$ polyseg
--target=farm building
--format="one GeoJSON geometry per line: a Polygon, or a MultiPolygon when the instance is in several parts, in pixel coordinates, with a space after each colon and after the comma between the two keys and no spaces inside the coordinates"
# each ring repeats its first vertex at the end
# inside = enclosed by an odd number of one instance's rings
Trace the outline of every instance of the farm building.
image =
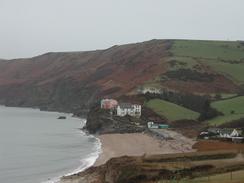
{"type": "Polygon", "coordinates": [[[116,100],[112,99],[102,99],[101,102],[101,108],[104,109],[114,109],[118,106],[118,102],[116,100]]]}
{"type": "Polygon", "coordinates": [[[128,103],[122,103],[118,105],[117,108],[117,115],[122,117],[127,115],[136,117],[140,117],[141,115],[141,105],[132,104],[128,103]]]}

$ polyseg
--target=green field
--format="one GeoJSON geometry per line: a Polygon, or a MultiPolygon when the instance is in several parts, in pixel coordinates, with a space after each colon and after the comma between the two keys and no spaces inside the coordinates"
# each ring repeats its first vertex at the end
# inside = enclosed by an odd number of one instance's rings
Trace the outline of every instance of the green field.
{"type": "Polygon", "coordinates": [[[185,61],[189,62],[189,65],[192,65],[193,61],[191,60],[193,59],[198,62],[210,66],[214,70],[219,73],[224,75],[228,78],[232,80],[237,83],[244,83],[244,45],[239,42],[235,42],[213,41],[195,41],[179,40],[175,40],[171,51],[175,57],[181,57],[185,58],[185,61]]]}
{"type": "Polygon", "coordinates": [[[176,56],[192,57],[199,58],[215,59],[232,60],[239,60],[244,58],[244,46],[239,42],[235,42],[215,41],[208,41],[188,40],[175,40],[172,49],[172,53],[176,56]]]}
{"type": "Polygon", "coordinates": [[[226,99],[230,98],[235,97],[238,95],[236,94],[230,94],[222,93],[220,94],[222,99],[226,99]]]}
{"type": "Polygon", "coordinates": [[[232,80],[236,82],[237,83],[244,83],[244,63],[235,64],[220,62],[222,61],[211,61],[207,60],[209,61],[205,61],[203,62],[209,65],[209,66],[219,73],[223,74],[223,75],[232,80]]]}
{"type": "Polygon", "coordinates": [[[240,97],[238,97],[230,99],[218,101],[211,104],[211,106],[224,114],[224,116],[220,116],[209,121],[209,124],[214,125],[219,125],[236,120],[241,119],[239,118],[244,118],[244,96],[240,97]]]}
{"type": "Polygon", "coordinates": [[[171,57],[169,61],[167,62],[171,65],[170,70],[175,70],[184,68],[185,69],[194,69],[194,65],[195,67],[198,63],[194,58],[188,57],[180,57],[174,56],[176,57],[171,57]]]}
{"type": "Polygon", "coordinates": [[[193,111],[178,105],[162,100],[158,99],[153,99],[146,103],[146,106],[151,109],[158,114],[166,118],[171,121],[174,121],[184,119],[196,119],[199,117],[199,113],[193,111]]]}

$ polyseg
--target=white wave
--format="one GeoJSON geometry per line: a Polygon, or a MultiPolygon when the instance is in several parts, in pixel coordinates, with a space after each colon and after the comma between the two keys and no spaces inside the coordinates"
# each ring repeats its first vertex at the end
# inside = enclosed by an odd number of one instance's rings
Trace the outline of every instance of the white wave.
{"type": "MultiPolygon", "coordinates": [[[[95,148],[95,152],[91,153],[88,158],[87,158],[80,160],[82,165],[76,169],[64,175],[57,177],[51,179],[43,182],[41,183],[56,183],[60,182],[61,178],[64,177],[73,175],[81,172],[85,170],[94,165],[94,164],[101,153],[102,152],[101,145],[102,145],[100,139],[97,138],[96,137],[97,142],[95,148]]],[[[95,138],[93,135],[89,135],[87,136],[95,138]]],[[[82,135],[84,132],[81,131],[82,135]]]]}

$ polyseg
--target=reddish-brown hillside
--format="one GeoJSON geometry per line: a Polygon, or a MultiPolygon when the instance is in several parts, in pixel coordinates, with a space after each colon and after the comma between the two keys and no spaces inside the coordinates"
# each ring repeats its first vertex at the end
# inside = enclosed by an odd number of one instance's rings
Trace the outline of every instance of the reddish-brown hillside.
{"type": "Polygon", "coordinates": [[[2,104],[13,105],[47,107],[63,110],[80,107],[80,105],[88,103],[97,97],[107,95],[119,95],[123,93],[128,92],[140,84],[153,78],[160,73],[164,72],[166,67],[163,61],[164,58],[168,56],[168,50],[170,46],[170,41],[159,41],[155,40],[149,42],[112,47],[106,50],[102,50],[86,52],[60,53],[51,53],[28,59],[19,59],[7,61],[0,61],[0,100],[2,104]]]}
{"type": "Polygon", "coordinates": [[[222,76],[213,74],[213,81],[209,82],[187,81],[183,81],[178,78],[169,78],[165,81],[155,79],[160,78],[170,70],[169,58],[173,57],[171,50],[174,41],[166,40],[153,40],[147,42],[118,46],[114,46],[106,50],[102,50],[83,52],[57,53],[48,53],[37,57],[26,59],[20,59],[5,61],[0,61],[0,103],[13,106],[33,106],[40,107],[44,109],[52,109],[66,111],[73,111],[76,109],[87,107],[98,98],[106,96],[117,97],[128,93],[148,81],[153,82],[157,80],[157,85],[164,87],[181,91],[196,92],[200,92],[199,88],[205,87],[204,91],[211,93],[218,91],[230,92],[237,91],[238,87],[231,81],[222,76]]]}

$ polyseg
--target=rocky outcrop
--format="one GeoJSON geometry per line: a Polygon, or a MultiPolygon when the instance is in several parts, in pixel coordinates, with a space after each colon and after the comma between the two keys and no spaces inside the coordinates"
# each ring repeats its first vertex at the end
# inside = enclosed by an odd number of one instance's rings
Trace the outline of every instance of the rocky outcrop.
{"type": "Polygon", "coordinates": [[[109,110],[105,110],[101,109],[99,105],[94,105],[96,106],[92,107],[87,117],[87,122],[85,128],[89,133],[95,134],[99,134],[120,133],[131,133],[142,132],[146,130],[146,121],[142,120],[142,119],[129,116],[121,117],[115,115],[111,113],[110,112],[109,110]]]}

